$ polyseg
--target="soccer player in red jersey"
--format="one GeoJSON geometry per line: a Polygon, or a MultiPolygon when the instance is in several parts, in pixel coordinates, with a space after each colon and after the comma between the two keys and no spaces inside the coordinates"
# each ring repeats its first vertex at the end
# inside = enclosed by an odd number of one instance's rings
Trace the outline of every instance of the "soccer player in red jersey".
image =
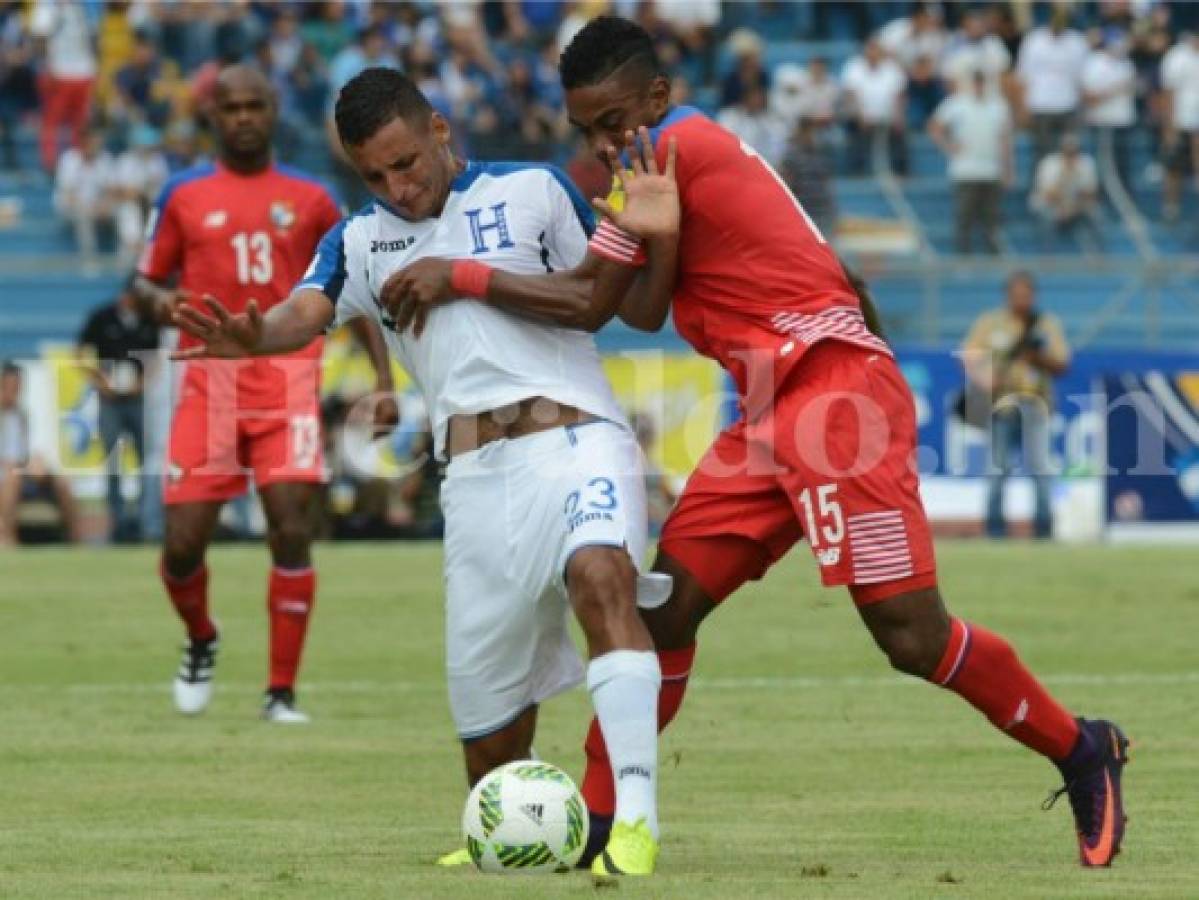
{"type": "MultiPolygon", "coordinates": [[[[209,612],[209,571],[204,559],[223,503],[247,491],[246,469],[251,469],[268,524],[268,541],[273,564],[268,582],[269,674],[262,716],[273,722],[306,722],[307,716],[295,708],[295,682],[317,585],[310,554],[312,513],[324,475],[318,389],[321,340],[291,355],[256,360],[188,362],[172,421],[165,482],[166,526],[160,571],[162,581],[189,637],[173,687],[177,710],[194,715],[208,706],[219,635],[209,612]]],[[[341,219],[339,207],[326,188],[307,174],[273,163],[271,143],[277,103],[267,79],[255,69],[236,65],[223,71],[216,86],[213,122],[220,146],[218,162],[186,170],[169,181],[156,203],[137,283],[142,299],[167,321],[179,303],[197,303],[211,294],[232,310],[265,310],[285,299],[308,265],[323,234],[341,219]],[[160,286],[178,273],[178,288],[160,286]]],[[[381,336],[370,334],[369,347],[381,392],[392,388],[381,336]]],[[[384,401],[377,418],[395,417],[394,401],[384,401]]],[[[184,333],[179,346],[184,355],[196,340],[184,333]]]]}
{"type": "MultiPolygon", "coordinates": [[[[683,700],[700,622],[743,583],[758,578],[799,539],[806,536],[827,586],[846,586],[872,636],[895,668],[955,692],[1011,737],[1056,764],[1073,808],[1082,865],[1109,865],[1119,848],[1125,823],[1120,784],[1128,740],[1110,721],[1077,719],[1050,695],[1001,636],[949,614],[939,593],[933,545],[915,474],[916,429],[912,398],[888,345],[867,326],[860,299],[833,251],[775,172],[753,150],[693,108],[670,107],[670,87],[645,30],[620,18],[599,17],[582,29],[562,56],[561,74],[571,120],[624,182],[624,205],[596,201],[609,216],[591,241],[591,255],[573,272],[531,277],[493,272],[479,298],[530,314],[595,329],[617,313],[632,326],[656,331],[671,311],[679,334],[731,373],[740,394],[743,417],[720,435],[698,466],[663,529],[655,569],[674,576],[673,594],[663,607],[643,611],[661,660],[660,725],[670,722],[683,700]],[[623,292],[638,278],[649,281],[651,301],[632,307],[623,292]],[[624,148],[631,170],[616,157],[624,148]]],[[[452,296],[446,287],[460,268],[478,263],[421,260],[401,282],[403,294],[384,299],[398,309],[401,322],[452,296]]],[[[601,733],[593,721],[586,743],[588,762],[583,788],[602,847],[603,817],[612,807],[612,778],[601,733]]]]}

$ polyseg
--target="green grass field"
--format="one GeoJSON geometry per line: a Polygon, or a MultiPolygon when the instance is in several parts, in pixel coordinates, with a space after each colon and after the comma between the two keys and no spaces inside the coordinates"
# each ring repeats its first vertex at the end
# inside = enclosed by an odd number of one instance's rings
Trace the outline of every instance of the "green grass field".
{"type": "MultiPolygon", "coordinates": [[[[664,846],[659,877],[599,891],[585,875],[506,879],[431,867],[434,856],[455,846],[464,784],[442,680],[440,547],[391,545],[320,547],[321,586],[300,698],[315,724],[291,729],[267,726],[255,718],[265,663],[265,556],[260,548],[214,550],[214,605],[225,636],[215,701],[206,716],[188,721],[172,713],[168,689],[181,635],[156,582],[152,551],[32,551],[0,555],[0,897],[580,897],[593,896],[717,898],[780,897],[1198,897],[1199,839],[1199,583],[1194,549],[1094,548],[949,543],[941,551],[943,583],[954,610],[1009,635],[1029,662],[1073,708],[1116,718],[1135,740],[1126,793],[1131,821],[1124,852],[1111,872],[1078,869],[1067,803],[1043,813],[1038,806],[1057,775],[1045,762],[1006,739],[953,695],[892,676],[842,593],[819,590],[807,554],[795,553],[766,580],[737,596],[706,625],[688,704],[662,745],[664,846]]],[[[545,706],[537,750],[577,775],[588,702],[581,690],[545,706]]]]}

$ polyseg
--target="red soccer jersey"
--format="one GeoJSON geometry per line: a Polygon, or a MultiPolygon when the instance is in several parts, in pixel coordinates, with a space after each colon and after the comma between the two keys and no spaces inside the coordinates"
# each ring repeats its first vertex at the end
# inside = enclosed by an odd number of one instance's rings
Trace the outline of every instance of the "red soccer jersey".
{"type": "Polygon", "coordinates": [[[823,339],[838,339],[889,354],[886,344],[866,329],[858,300],[834,252],[776,172],[754,150],[694,108],[676,106],[652,132],[659,165],[665,164],[668,137],[677,139],[676,175],[681,199],[681,228],[678,281],[673,302],[673,317],[679,333],[701,353],[718,361],[733,377],[743,397],[750,388],[749,367],[770,371],[774,388],[809,347],[823,339]]]}
{"type": "MultiPolygon", "coordinates": [[[[153,211],[147,243],[138,270],[149,279],[162,280],[180,271],[180,286],[193,294],[193,302],[207,312],[200,298],[207,293],[215,297],[233,312],[241,312],[252,298],[263,312],[286,299],[308,266],[323,235],[341,219],[338,205],[326,188],[311,176],[287,166],[275,165],[260,173],[242,176],[216,163],[191,168],[173,177],[164,188],[153,211]]],[[[318,359],[323,345],[319,338],[292,356],[318,359]]],[[[179,347],[195,346],[197,340],[183,333],[179,347]]]]}

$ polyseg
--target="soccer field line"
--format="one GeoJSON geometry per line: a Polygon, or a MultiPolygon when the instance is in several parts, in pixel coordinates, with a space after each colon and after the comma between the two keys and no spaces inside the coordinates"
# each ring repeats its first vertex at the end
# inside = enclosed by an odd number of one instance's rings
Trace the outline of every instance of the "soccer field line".
{"type": "MultiPolygon", "coordinates": [[[[719,678],[697,677],[691,680],[691,688],[701,690],[797,690],[878,687],[883,688],[905,687],[922,683],[917,679],[899,676],[795,676],[791,677],[735,677],[719,678]]],[[[1040,679],[1047,684],[1108,686],[1133,685],[1178,685],[1199,683],[1199,671],[1176,672],[1068,673],[1046,674],[1040,679]]],[[[28,685],[10,684],[0,685],[0,694],[14,695],[31,694],[159,694],[170,690],[166,682],[104,682],[98,683],[38,684],[28,685]]],[[[440,680],[411,681],[407,680],[306,681],[302,686],[305,692],[336,694],[373,694],[445,691],[445,683],[440,680]]],[[[221,689],[236,691],[252,691],[262,689],[259,682],[218,682],[221,689]]]]}

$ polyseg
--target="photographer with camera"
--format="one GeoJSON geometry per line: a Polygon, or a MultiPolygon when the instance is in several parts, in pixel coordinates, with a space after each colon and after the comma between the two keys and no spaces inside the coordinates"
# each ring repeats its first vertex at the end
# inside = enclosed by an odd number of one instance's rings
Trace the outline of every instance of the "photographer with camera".
{"type": "Polygon", "coordinates": [[[987,536],[998,538],[1006,536],[1003,502],[1005,483],[1013,468],[1013,449],[1022,445],[1023,464],[1035,483],[1034,537],[1047,539],[1051,534],[1049,448],[1054,379],[1064,373],[1071,357],[1059,319],[1036,308],[1036,285],[1031,273],[1022,270],[1011,275],[1006,284],[1007,301],[1004,307],[984,312],[974,323],[962,347],[969,392],[985,396],[990,413],[992,460],[986,515],[987,536]]]}

